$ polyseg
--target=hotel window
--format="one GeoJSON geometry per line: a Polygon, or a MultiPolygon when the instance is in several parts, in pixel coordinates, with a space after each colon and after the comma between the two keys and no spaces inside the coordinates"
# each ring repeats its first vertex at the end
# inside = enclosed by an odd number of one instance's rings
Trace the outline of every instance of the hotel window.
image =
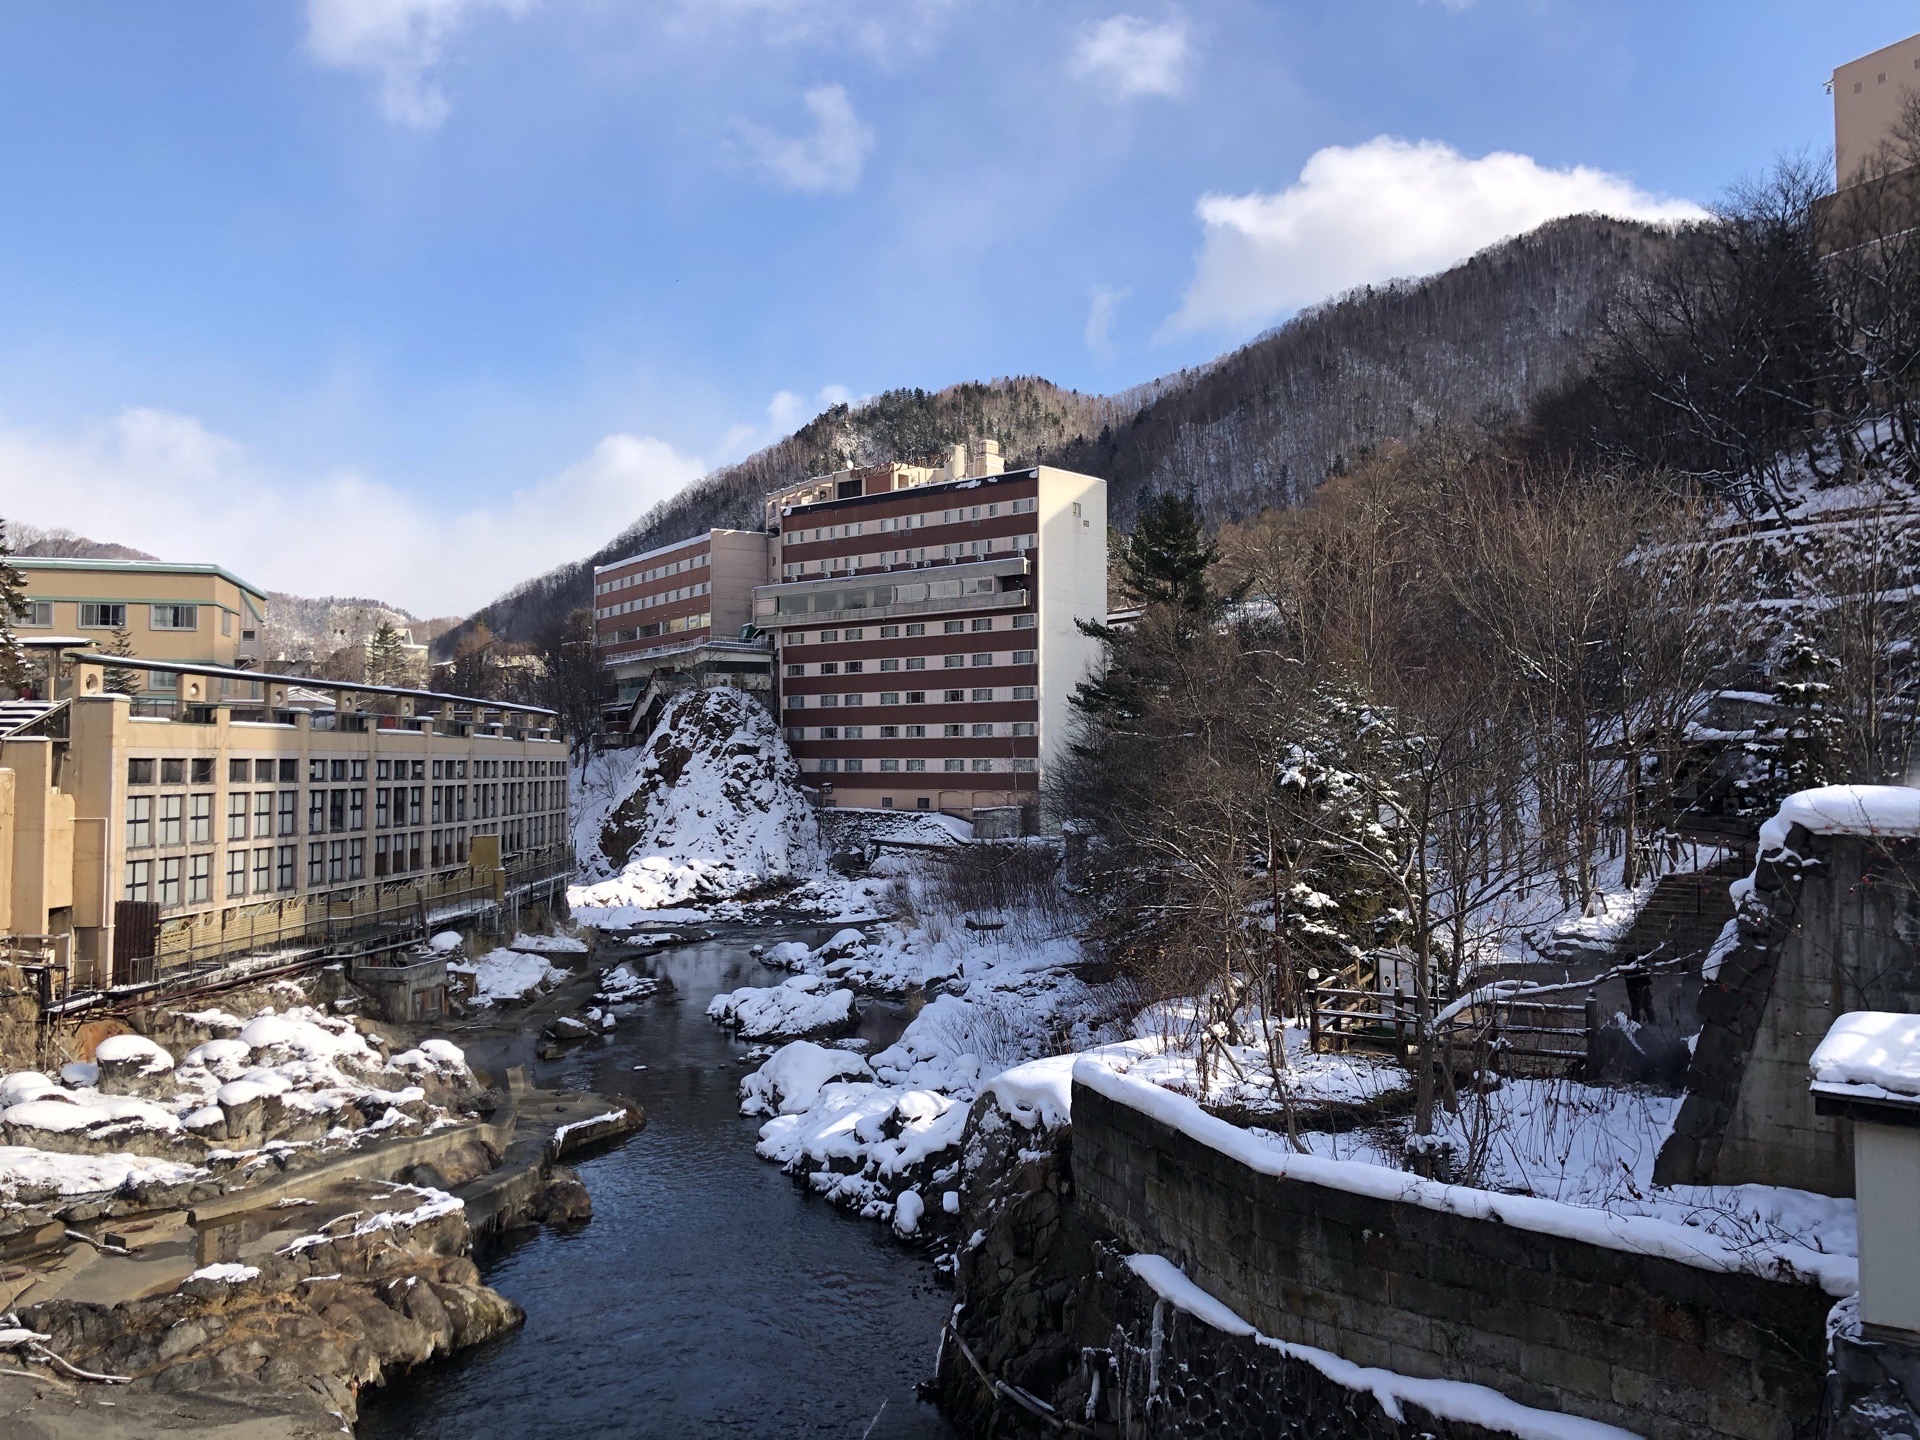
{"type": "Polygon", "coordinates": [[[346,841],[336,840],[329,843],[327,869],[329,883],[342,883],[346,878],[346,841]]]}
{"type": "Polygon", "coordinates": [[[352,788],[349,793],[349,830],[360,831],[365,829],[365,788],[352,788]]]}
{"type": "Polygon", "coordinates": [[[984,667],[993,665],[994,655],[989,653],[976,653],[972,655],[971,665],[978,667],[984,667]]]}
{"type": "Polygon", "coordinates": [[[124,869],[123,899],[129,902],[140,903],[150,902],[152,896],[153,860],[133,860],[126,862],[124,869]]]}
{"type": "Polygon", "coordinates": [[[863,768],[863,761],[858,758],[849,758],[844,763],[844,769],[849,772],[860,772],[863,768]]]}
{"type": "Polygon", "coordinates": [[[127,625],[127,606],[120,603],[82,602],[79,606],[79,624],[81,628],[123,629],[127,625]]]}
{"type": "Polygon", "coordinates": [[[229,797],[229,810],[227,820],[227,840],[245,840],[248,836],[249,797],[246,792],[230,792],[229,797]]]}
{"type": "Polygon", "coordinates": [[[864,638],[864,632],[863,628],[852,628],[844,631],[843,638],[848,641],[856,641],[864,638]]]}
{"type": "Polygon", "coordinates": [[[1036,769],[1036,761],[1032,758],[1016,758],[1013,762],[1013,770],[1018,773],[1033,773],[1036,769]]]}
{"type": "Polygon", "coordinates": [[[150,627],[155,630],[196,630],[198,606],[193,605],[151,605],[150,610],[150,627]]]}
{"type": "Polygon", "coordinates": [[[276,848],[276,888],[280,891],[293,891],[296,885],[297,845],[283,845],[276,848]]]}
{"type": "Polygon", "coordinates": [[[994,690],[990,687],[982,687],[971,690],[971,697],[973,702],[991,702],[994,698],[994,690]]]}
{"type": "Polygon", "coordinates": [[[796,695],[787,697],[786,704],[789,709],[802,709],[805,705],[805,697],[796,695]]]}
{"type": "Polygon", "coordinates": [[[27,600],[22,612],[16,623],[21,628],[50,628],[53,624],[53,602],[41,600],[27,600]]]}
{"type": "Polygon", "coordinates": [[[839,760],[832,758],[819,760],[818,768],[821,772],[832,773],[837,773],[839,768],[839,760]]]}
{"type": "Polygon", "coordinates": [[[965,763],[961,758],[948,758],[943,761],[943,770],[947,772],[959,772],[964,770],[965,763]]]}
{"type": "Polygon", "coordinates": [[[424,789],[420,786],[415,786],[410,788],[409,797],[409,823],[416,826],[423,824],[423,811],[424,789]]]}
{"type": "Polygon", "coordinates": [[[348,879],[359,880],[364,878],[365,852],[365,839],[357,838],[348,841],[348,879]]]}
{"type": "Polygon", "coordinates": [[[918,622],[906,624],[905,633],[908,637],[924,636],[926,632],[925,624],[918,622]]]}
{"type": "Polygon", "coordinates": [[[994,726],[990,721],[972,724],[971,732],[974,737],[991,737],[994,733],[994,726]]]}
{"type": "Polygon", "coordinates": [[[254,838],[267,838],[273,834],[273,821],[274,791],[260,791],[255,794],[253,832],[254,838]]]}
{"type": "Polygon", "coordinates": [[[272,847],[263,847],[253,850],[253,891],[257,894],[265,894],[271,892],[273,879],[273,856],[274,852],[272,847]]]}
{"type": "Polygon", "coordinates": [[[187,880],[187,904],[198,904],[210,902],[212,894],[213,857],[209,852],[190,856],[187,880]]]}
{"type": "Polygon", "coordinates": [[[838,662],[820,662],[818,673],[822,676],[839,674],[839,667],[838,662]]]}
{"type": "Polygon", "coordinates": [[[308,774],[308,779],[310,783],[324,782],[327,778],[326,763],[324,759],[315,758],[309,761],[308,774]]]}
{"type": "Polygon", "coordinates": [[[849,674],[864,673],[864,662],[860,660],[852,660],[845,663],[845,672],[849,674]]]}
{"type": "Polygon", "coordinates": [[[966,662],[964,655],[956,654],[950,654],[943,657],[943,668],[963,668],[966,662]]]}
{"type": "Polygon", "coordinates": [[[839,738],[839,732],[838,727],[830,726],[822,726],[819,731],[819,738],[822,740],[834,740],[839,738]]]}
{"type": "Polygon", "coordinates": [[[896,759],[881,759],[879,762],[879,767],[882,772],[897,772],[899,769],[899,761],[896,759]]]}
{"type": "Polygon", "coordinates": [[[377,880],[389,874],[389,836],[376,834],[374,842],[374,876],[377,880]]]}
{"type": "Polygon", "coordinates": [[[900,635],[900,627],[897,625],[884,625],[880,627],[879,633],[881,638],[898,638],[900,635]]]}
{"type": "Polygon", "coordinates": [[[149,785],[154,783],[155,771],[155,763],[152,759],[128,759],[128,785],[149,785]]]}
{"type": "Polygon", "coordinates": [[[229,764],[229,783],[243,785],[249,783],[251,776],[251,761],[243,759],[230,759],[229,764]]]}
{"type": "Polygon", "coordinates": [[[160,797],[158,843],[163,846],[176,845],[184,843],[184,825],[185,797],[180,795],[164,795],[160,797]]]}
{"type": "Polygon", "coordinates": [[[966,627],[965,622],[957,619],[945,621],[943,625],[943,633],[952,634],[964,633],[966,627]]]}
{"type": "Polygon", "coordinates": [[[1030,650],[1012,652],[1012,663],[1016,665],[1030,665],[1035,663],[1035,652],[1030,650]]]}
{"type": "Polygon", "coordinates": [[[210,758],[196,758],[191,761],[191,784],[213,784],[214,761],[210,758]]]}
{"type": "Polygon", "coordinates": [[[148,848],[154,841],[153,820],[154,796],[129,796],[127,803],[127,849],[148,848]]]}
{"type": "Polygon", "coordinates": [[[185,865],[184,859],[175,857],[161,860],[158,864],[158,876],[157,899],[162,906],[178,906],[181,902],[185,865]]]}
{"type": "Polygon", "coordinates": [[[943,692],[944,702],[951,703],[965,702],[966,692],[960,689],[950,689],[943,692]]]}
{"type": "Polygon", "coordinates": [[[912,724],[905,727],[905,734],[906,738],[914,739],[925,738],[926,734],[926,726],[922,724],[912,724]]]}
{"type": "Polygon", "coordinates": [[[841,704],[847,707],[857,707],[864,704],[864,696],[860,694],[846,694],[841,697],[841,704]]]}
{"type": "Polygon", "coordinates": [[[799,678],[805,676],[805,668],[804,664],[787,664],[785,674],[790,678],[799,678]]]}
{"type": "Polygon", "coordinates": [[[248,852],[242,848],[228,851],[226,875],[226,893],[228,898],[243,898],[247,890],[248,862],[248,852]]]}
{"type": "Polygon", "coordinates": [[[298,759],[281,759],[278,764],[278,781],[282,784],[292,784],[298,782],[298,759]]]}
{"type": "Polygon", "coordinates": [[[845,726],[843,732],[843,738],[851,740],[864,739],[864,725],[845,726]]]}
{"type": "Polygon", "coordinates": [[[899,735],[899,727],[895,725],[881,725],[879,729],[879,738],[886,739],[897,739],[899,735]]]}
{"type": "Polygon", "coordinates": [[[1015,700],[1025,700],[1030,701],[1035,698],[1034,687],[1030,685],[1013,686],[1011,698],[1015,700]]]}
{"type": "Polygon", "coordinates": [[[386,760],[377,760],[376,765],[376,779],[383,780],[390,778],[390,762],[386,760]]]}
{"type": "Polygon", "coordinates": [[[1030,612],[1013,615],[1012,622],[1012,628],[1016,629],[1029,628],[1036,628],[1036,616],[1030,612]]]}
{"type": "Polygon", "coordinates": [[[825,643],[837,641],[840,633],[836,630],[822,630],[819,634],[820,642],[825,643]]]}
{"type": "Polygon", "coordinates": [[[328,793],[327,828],[330,832],[337,833],[346,830],[347,806],[347,791],[343,788],[335,788],[328,793]]]}
{"type": "Polygon", "coordinates": [[[994,627],[994,622],[992,616],[986,617],[977,617],[972,620],[971,627],[973,631],[991,631],[994,627]]]}
{"type": "Polygon", "coordinates": [[[309,791],[308,820],[307,833],[311,835],[324,833],[326,826],[326,792],[320,788],[309,791]]]}
{"type": "Polygon", "coordinates": [[[165,785],[177,785],[185,783],[185,760],[177,758],[162,759],[160,767],[161,783],[165,785]]]}
{"type": "Polygon", "coordinates": [[[900,692],[880,692],[879,702],[882,706],[900,704],[900,692]]]}
{"type": "Polygon", "coordinates": [[[1025,722],[1014,722],[1012,726],[1012,734],[1016,737],[1032,737],[1035,733],[1034,722],[1029,721],[1025,722]]]}
{"type": "Polygon", "coordinates": [[[908,772],[923,772],[926,768],[926,761],[923,759],[907,759],[905,767],[908,772]]]}
{"type": "Polygon", "coordinates": [[[910,691],[905,693],[905,703],[912,705],[922,704],[926,703],[926,691],[910,691]]]}
{"type": "Polygon", "coordinates": [[[983,757],[978,757],[972,760],[972,769],[976,772],[990,772],[993,768],[993,760],[983,757]]]}
{"type": "Polygon", "coordinates": [[[948,723],[943,726],[943,737],[948,738],[961,738],[965,736],[966,728],[964,724],[956,723],[948,723]]]}
{"type": "Polygon", "coordinates": [[[283,790],[278,793],[278,817],[277,834],[282,837],[291,836],[297,833],[298,790],[283,790]]]}

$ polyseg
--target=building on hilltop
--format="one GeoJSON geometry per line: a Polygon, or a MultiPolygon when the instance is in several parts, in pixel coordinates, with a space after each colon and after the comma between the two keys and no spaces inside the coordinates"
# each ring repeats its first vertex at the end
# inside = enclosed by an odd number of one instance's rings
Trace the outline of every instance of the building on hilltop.
{"type": "Polygon", "coordinates": [[[1106,482],[1046,465],[1007,473],[995,447],[957,447],[949,467],[875,466],[821,478],[771,497],[777,575],[754,593],[754,624],[774,637],[781,722],[806,779],[823,805],[935,810],[986,820],[981,812],[1017,811],[1023,829],[1036,826],[1040,779],[1066,745],[1073,688],[1099,661],[1098,645],[1076,623],[1106,617],[1106,482]]]}
{"type": "Polygon", "coordinates": [[[772,705],[772,653],[769,644],[751,633],[753,591],[770,577],[771,537],[763,532],[715,529],[594,569],[595,654],[615,693],[608,717],[611,730],[627,734],[646,728],[665,696],[688,686],[718,685],[748,690],[772,705]]]}
{"type": "Polygon", "coordinates": [[[97,1002],[110,988],[179,985],[253,955],[291,966],[334,955],[356,965],[380,963],[455,916],[551,899],[573,870],[566,822],[568,746],[551,712],[538,707],[169,661],[145,662],[172,682],[131,697],[108,690],[112,659],[50,638],[41,648],[58,688],[23,717],[0,716],[0,958],[38,974],[42,1002],[73,1007],[97,1002]],[[329,692],[324,707],[310,703],[315,688],[329,692]]]}
{"type": "Polygon", "coordinates": [[[1910,95],[1920,91],[1920,35],[1914,35],[1836,68],[1829,83],[1833,98],[1836,183],[1840,188],[1855,183],[1888,143],[1894,141],[1910,95]]]}
{"type": "MultiPolygon", "coordinates": [[[[25,557],[11,561],[26,580],[27,609],[15,624],[24,641],[39,635],[74,636],[92,641],[98,649],[108,649],[118,631],[125,634],[135,658],[242,669],[259,665],[268,594],[213,564],[25,557]]],[[[170,689],[170,671],[147,672],[135,667],[130,671],[135,687],[170,689]]]]}

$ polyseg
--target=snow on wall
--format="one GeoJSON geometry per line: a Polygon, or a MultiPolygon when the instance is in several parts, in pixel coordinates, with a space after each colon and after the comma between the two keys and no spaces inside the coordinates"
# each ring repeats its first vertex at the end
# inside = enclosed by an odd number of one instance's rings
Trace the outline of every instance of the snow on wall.
{"type": "Polygon", "coordinates": [[[1776,815],[1761,828],[1758,851],[1763,854],[1781,850],[1793,825],[1798,824],[1815,834],[1847,834],[1886,837],[1920,837],[1920,790],[1904,786],[1832,785],[1798,792],[1785,798],[1776,815]]]}
{"type": "Polygon", "coordinates": [[[594,910],[651,909],[726,897],[769,880],[798,878],[818,871],[824,863],[818,825],[800,786],[800,772],[771,715],[751,696],[729,689],[687,690],[669,701],[646,747],[594,757],[578,778],[572,826],[575,850],[588,883],[571,888],[568,900],[591,923],[594,910]]]}
{"type": "Polygon", "coordinates": [[[1920,1014],[1858,1011],[1844,1014],[1836,1020],[1812,1055],[1809,1067],[1814,1081],[1823,1086],[1847,1087],[1864,1096],[1920,1097],[1920,1014]]]}
{"type": "Polygon", "coordinates": [[[1622,1214],[1538,1198],[1444,1184],[1368,1162],[1299,1154],[1267,1143],[1264,1138],[1209,1115],[1195,1101],[1138,1078],[1119,1073],[1096,1057],[1081,1057],[1072,1069],[1072,1083],[1083,1085],[1259,1172],[1387,1201],[1406,1203],[1616,1250],[1649,1255],[1709,1270],[1783,1278],[1796,1274],[1812,1280],[1836,1298],[1858,1289],[1858,1260],[1852,1255],[1824,1253],[1791,1243],[1741,1245],[1699,1228],[1645,1216],[1622,1214]]]}

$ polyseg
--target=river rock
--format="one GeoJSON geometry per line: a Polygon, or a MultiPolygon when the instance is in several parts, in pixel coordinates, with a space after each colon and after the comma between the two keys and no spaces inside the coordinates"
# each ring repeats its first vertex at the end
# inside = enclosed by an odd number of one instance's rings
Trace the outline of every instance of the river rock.
{"type": "Polygon", "coordinates": [[[94,1061],[99,1070],[95,1088],[102,1094],[158,1098],[171,1095],[175,1087],[173,1082],[174,1060],[168,1051],[150,1039],[136,1034],[106,1036],[96,1047],[94,1061]]]}

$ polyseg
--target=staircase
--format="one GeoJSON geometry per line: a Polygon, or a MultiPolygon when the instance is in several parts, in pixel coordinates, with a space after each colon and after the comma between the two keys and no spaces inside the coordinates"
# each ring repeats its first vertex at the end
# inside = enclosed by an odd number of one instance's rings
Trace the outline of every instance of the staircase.
{"type": "Polygon", "coordinates": [[[1687,960],[1691,969],[1704,956],[1735,911],[1727,887],[1750,867],[1738,856],[1698,872],[1668,875],[1660,880],[1627,934],[1619,941],[1611,963],[1620,965],[1640,958],[1660,967],[1677,960],[1687,960]]]}
{"type": "Polygon", "coordinates": [[[43,717],[54,708],[56,702],[24,699],[0,700],[0,737],[13,734],[43,717]]]}

